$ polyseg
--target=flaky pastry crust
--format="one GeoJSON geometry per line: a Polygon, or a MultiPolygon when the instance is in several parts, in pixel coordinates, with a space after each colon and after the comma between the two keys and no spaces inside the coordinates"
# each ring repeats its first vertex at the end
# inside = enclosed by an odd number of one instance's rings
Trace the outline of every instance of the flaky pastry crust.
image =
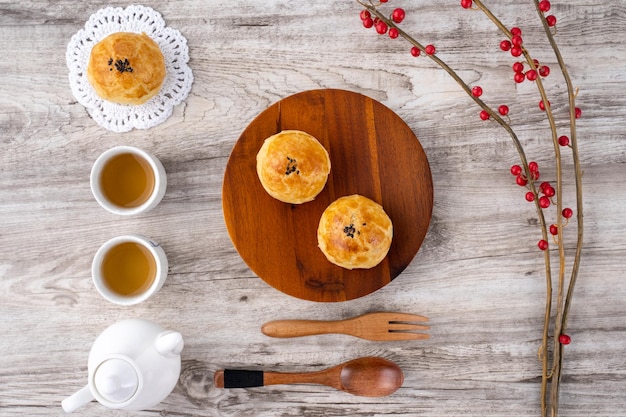
{"type": "Polygon", "coordinates": [[[144,33],[118,32],[108,36],[96,44],[92,49],[87,70],[87,77],[96,92],[102,99],[116,103],[131,105],[140,105],[157,95],[165,78],[166,72],[164,57],[157,43],[144,33]]]}
{"type": "Polygon", "coordinates": [[[392,222],[381,205],[361,195],[355,194],[337,199],[326,208],[321,217],[317,232],[318,246],[330,262],[346,269],[369,269],[379,264],[386,256],[391,245],[393,234],[392,222]]]}
{"type": "Polygon", "coordinates": [[[327,151],[319,141],[308,133],[297,130],[285,130],[268,138],[264,142],[257,155],[257,174],[264,189],[273,197],[285,203],[299,204],[311,201],[320,193],[326,184],[331,167],[330,159],[327,151]]]}

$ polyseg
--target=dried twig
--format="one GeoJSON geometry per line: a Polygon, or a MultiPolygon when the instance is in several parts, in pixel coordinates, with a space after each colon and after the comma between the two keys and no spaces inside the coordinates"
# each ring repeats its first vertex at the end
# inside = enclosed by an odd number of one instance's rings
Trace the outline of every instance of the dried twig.
{"type": "Polygon", "coordinates": [[[583,206],[581,183],[582,174],[578,152],[576,132],[576,120],[579,116],[579,110],[574,106],[577,93],[573,88],[567,69],[554,38],[556,18],[545,13],[551,8],[550,1],[533,0],[548,40],[553,50],[568,90],[569,121],[570,137],[558,137],[554,115],[541,76],[537,76],[538,64],[523,45],[521,35],[515,33],[500,21],[481,0],[461,0],[461,7],[481,10],[508,39],[505,50],[512,44],[519,49],[512,55],[523,57],[530,69],[526,74],[527,78],[535,82],[550,126],[554,154],[556,185],[554,192],[556,203],[556,223],[548,229],[543,211],[549,204],[541,196],[543,184],[537,190],[538,170],[529,163],[522,145],[507,118],[500,117],[507,114],[509,108],[499,108],[497,112],[479,98],[482,93],[477,94],[447,63],[438,57],[432,45],[423,45],[397,25],[404,17],[404,10],[396,8],[389,18],[378,9],[385,1],[380,2],[357,0],[364,8],[361,18],[365,27],[375,27],[378,33],[388,33],[391,38],[401,37],[413,45],[413,55],[424,54],[450,75],[482,110],[481,118],[494,120],[507,131],[520,157],[521,166],[518,184],[528,187],[527,200],[534,201],[543,239],[537,244],[544,252],[546,283],[546,302],[542,340],[539,355],[542,365],[541,402],[542,416],[546,417],[548,410],[553,417],[558,414],[559,387],[562,373],[563,347],[570,339],[565,332],[582,253],[583,235],[583,206]],[[563,207],[563,179],[561,149],[568,145],[572,151],[576,192],[577,236],[576,247],[569,279],[565,277],[566,263],[563,229],[571,216],[571,209],[563,207]],[[548,240],[549,233],[553,236],[558,252],[558,273],[556,277],[556,304],[554,322],[551,326],[553,307],[553,276],[548,240]],[[550,331],[553,326],[552,363],[550,366],[550,331]],[[548,384],[550,384],[550,395],[548,395],[548,384]]]}

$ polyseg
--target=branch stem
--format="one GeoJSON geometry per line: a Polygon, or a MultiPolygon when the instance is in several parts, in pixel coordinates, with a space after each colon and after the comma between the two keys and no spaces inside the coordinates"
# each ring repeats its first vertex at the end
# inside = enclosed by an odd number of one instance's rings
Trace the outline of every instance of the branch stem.
{"type": "MultiPolygon", "coordinates": [[[[546,285],[546,301],[542,339],[539,355],[542,365],[541,402],[541,412],[543,417],[549,412],[552,417],[558,414],[559,387],[562,373],[563,347],[558,337],[565,332],[575,285],[578,275],[582,252],[583,226],[582,176],[576,134],[576,115],[575,100],[579,89],[574,89],[562,56],[554,39],[555,29],[549,26],[539,6],[539,0],[533,0],[548,40],[553,50],[566,83],[568,93],[570,137],[575,178],[577,218],[577,241],[571,273],[566,291],[566,262],[563,229],[569,220],[563,217],[563,181],[561,147],[559,143],[555,119],[541,77],[537,77],[535,81],[544,106],[551,133],[554,151],[556,192],[556,217],[557,235],[552,238],[558,249],[558,266],[556,308],[554,327],[552,367],[549,358],[549,347],[553,299],[553,282],[550,250],[544,250],[546,285]],[[547,388],[550,381],[550,396],[547,388]]],[[[451,76],[470,98],[509,134],[518,153],[528,182],[527,187],[538,197],[533,174],[529,168],[528,161],[522,144],[510,124],[510,118],[504,119],[481,99],[473,94],[470,88],[457,73],[435,54],[427,54],[424,46],[376,9],[382,3],[372,0],[355,0],[390,28],[395,28],[399,35],[423,53],[451,76]]],[[[484,4],[481,0],[473,0],[473,4],[486,15],[505,36],[512,40],[513,34],[484,4]]],[[[540,223],[543,239],[548,241],[548,232],[543,210],[539,203],[539,197],[535,199],[535,207],[540,223]]],[[[537,71],[538,67],[527,49],[521,46],[523,57],[532,70],[537,71]]]]}

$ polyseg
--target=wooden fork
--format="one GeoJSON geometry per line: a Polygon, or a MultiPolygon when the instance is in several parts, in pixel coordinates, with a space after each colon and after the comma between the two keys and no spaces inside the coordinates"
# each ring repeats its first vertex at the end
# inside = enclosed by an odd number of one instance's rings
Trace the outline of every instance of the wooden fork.
{"type": "Polygon", "coordinates": [[[429,321],[427,317],[412,314],[388,312],[374,312],[343,320],[331,321],[309,320],[278,320],[265,323],[262,327],[262,333],[270,337],[285,338],[324,334],[345,334],[369,340],[378,341],[418,340],[429,339],[429,334],[414,332],[418,330],[428,330],[430,326],[417,324],[414,322],[424,322],[429,321]]]}

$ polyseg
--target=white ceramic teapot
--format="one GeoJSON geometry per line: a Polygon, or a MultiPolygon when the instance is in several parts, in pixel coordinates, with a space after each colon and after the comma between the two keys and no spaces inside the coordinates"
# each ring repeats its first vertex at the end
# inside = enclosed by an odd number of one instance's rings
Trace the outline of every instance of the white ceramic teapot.
{"type": "Polygon", "coordinates": [[[131,410],[141,410],[154,406],[166,398],[174,388],[180,375],[181,363],[180,355],[184,344],[181,333],[166,330],[151,321],[138,319],[130,319],[117,322],[103,331],[94,342],[88,358],[88,384],[61,402],[64,411],[71,412],[95,399],[108,408],[131,410]]]}

